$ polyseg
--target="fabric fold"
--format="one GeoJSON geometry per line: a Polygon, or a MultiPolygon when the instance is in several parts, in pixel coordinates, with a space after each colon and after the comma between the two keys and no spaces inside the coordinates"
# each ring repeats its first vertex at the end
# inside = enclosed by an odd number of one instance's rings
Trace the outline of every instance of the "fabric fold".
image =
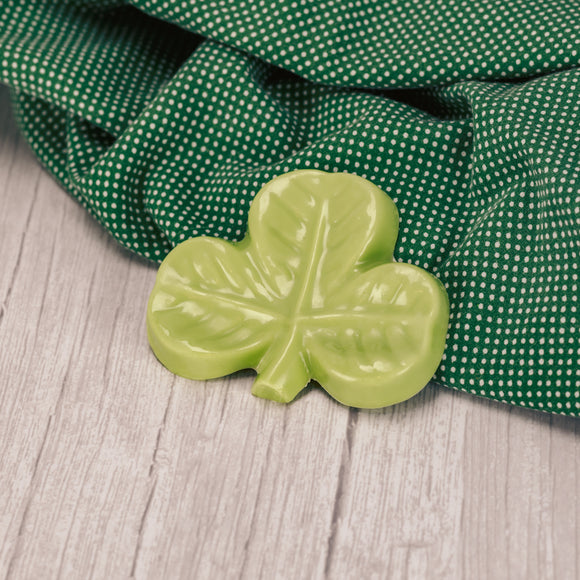
{"type": "Polygon", "coordinates": [[[206,234],[236,241],[244,235],[249,204],[262,185],[283,172],[307,168],[355,173],[375,183],[394,199],[402,219],[395,257],[427,269],[439,277],[450,293],[451,315],[447,347],[435,380],[448,386],[512,404],[573,415],[580,411],[580,342],[578,324],[578,275],[580,268],[579,110],[578,3],[550,2],[416,2],[401,4],[394,2],[184,2],[153,0],[127,2],[63,2],[10,0],[0,6],[0,80],[11,87],[19,124],[38,159],[125,248],[158,262],[181,240],[206,234]]]}

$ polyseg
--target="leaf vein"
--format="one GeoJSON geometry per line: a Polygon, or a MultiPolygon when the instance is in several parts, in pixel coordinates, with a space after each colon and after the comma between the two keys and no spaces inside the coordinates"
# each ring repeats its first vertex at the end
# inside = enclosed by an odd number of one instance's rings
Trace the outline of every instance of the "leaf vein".
{"type": "Polygon", "coordinates": [[[182,286],[181,293],[187,296],[183,298],[199,299],[200,303],[206,301],[210,303],[212,310],[214,301],[219,301],[227,303],[227,304],[255,312],[274,319],[279,319],[283,317],[282,313],[266,308],[259,306],[255,301],[245,300],[235,297],[197,289],[190,286],[182,286]]]}

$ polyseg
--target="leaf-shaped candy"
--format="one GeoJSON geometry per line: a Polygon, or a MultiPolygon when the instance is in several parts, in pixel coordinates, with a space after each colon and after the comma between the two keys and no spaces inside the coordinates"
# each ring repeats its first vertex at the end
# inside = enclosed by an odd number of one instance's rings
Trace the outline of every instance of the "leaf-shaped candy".
{"type": "Polygon", "coordinates": [[[398,212],[392,200],[375,185],[355,175],[302,169],[275,178],[256,195],[249,212],[248,234],[240,243],[230,243],[217,238],[193,238],[177,246],[162,263],[149,301],[147,319],[149,341],[156,356],[170,370],[185,377],[202,380],[223,376],[248,367],[258,371],[252,391],[255,395],[283,402],[289,402],[313,379],[342,404],[373,409],[409,399],[426,385],[439,364],[444,349],[449,312],[446,290],[434,276],[415,266],[392,261],[398,230],[398,212]]]}

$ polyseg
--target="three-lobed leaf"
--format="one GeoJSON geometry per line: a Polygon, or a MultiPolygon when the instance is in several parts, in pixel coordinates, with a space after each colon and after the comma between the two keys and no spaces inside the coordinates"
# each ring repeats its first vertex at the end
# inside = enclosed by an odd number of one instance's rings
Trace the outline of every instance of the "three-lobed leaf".
{"type": "Polygon", "coordinates": [[[398,232],[398,214],[395,205],[385,193],[371,183],[355,175],[302,169],[276,178],[262,188],[254,200],[249,213],[248,235],[236,245],[216,238],[194,238],[177,246],[161,265],[148,307],[147,319],[150,344],[158,359],[174,373],[193,379],[217,378],[248,367],[258,371],[252,391],[255,395],[283,402],[291,401],[313,378],[338,401],[351,406],[371,408],[389,405],[410,398],[427,384],[443,355],[448,318],[448,300],[442,284],[428,272],[414,266],[393,261],[393,252],[398,232]]]}

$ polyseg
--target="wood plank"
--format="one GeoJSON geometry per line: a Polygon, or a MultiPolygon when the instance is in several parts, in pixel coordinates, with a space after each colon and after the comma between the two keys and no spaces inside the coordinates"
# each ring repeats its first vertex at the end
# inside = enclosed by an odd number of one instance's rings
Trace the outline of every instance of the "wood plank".
{"type": "Polygon", "coordinates": [[[344,486],[343,505],[331,561],[331,577],[341,577],[345,570],[364,570],[365,577],[502,578],[550,578],[573,577],[578,569],[578,508],[574,499],[580,496],[580,485],[577,474],[578,450],[578,427],[575,419],[526,411],[441,390],[436,397],[428,394],[402,405],[376,414],[360,413],[353,439],[353,462],[344,486]]]}
{"type": "Polygon", "coordinates": [[[455,577],[458,567],[458,544],[462,510],[465,495],[463,473],[464,438],[467,408],[466,398],[455,393],[430,387],[419,396],[403,404],[380,411],[360,411],[352,435],[351,458],[344,477],[342,493],[338,500],[338,516],[327,567],[331,577],[340,577],[345,570],[364,571],[365,578],[407,577],[411,578],[430,577],[438,578],[455,577]]]}
{"type": "Polygon", "coordinates": [[[534,579],[577,577],[580,544],[577,532],[580,521],[577,500],[580,495],[580,480],[578,476],[578,423],[576,419],[531,412],[476,399],[470,410],[469,428],[466,432],[466,484],[471,493],[466,497],[463,528],[464,532],[464,565],[477,572],[492,577],[519,577],[534,579]]]}
{"type": "Polygon", "coordinates": [[[249,379],[236,379],[229,384],[209,384],[192,397],[191,386],[177,381],[174,390],[174,397],[160,449],[165,460],[164,469],[158,469],[157,484],[145,522],[143,540],[136,566],[137,578],[188,577],[193,569],[197,578],[263,578],[283,577],[290,572],[294,578],[320,577],[324,565],[328,534],[331,526],[334,496],[341,464],[342,450],[349,411],[337,405],[321,392],[311,393],[291,406],[283,406],[249,397],[249,379]]]}
{"type": "MultiPolygon", "coordinates": [[[[0,423],[0,515],[0,576],[33,578],[68,577],[72,568],[83,576],[94,564],[94,554],[102,554],[113,573],[127,567],[125,550],[133,549],[137,533],[140,507],[147,499],[146,478],[158,428],[169,393],[162,380],[155,380],[161,370],[154,364],[152,372],[139,367],[140,357],[121,358],[134,350],[136,337],[141,343],[142,358],[149,355],[143,333],[142,308],[155,270],[118,249],[86,213],[43,172],[17,139],[11,139],[19,151],[12,158],[7,151],[1,158],[14,160],[5,173],[6,185],[2,188],[3,216],[11,228],[2,239],[2,262],[9,264],[8,279],[2,276],[3,315],[0,325],[1,418],[0,423]],[[139,398],[135,392],[145,371],[146,385],[157,397],[139,398]],[[123,510],[124,502],[138,511],[123,510]],[[141,298],[140,311],[132,308],[141,298]],[[122,390],[128,382],[134,389],[122,390]]],[[[6,94],[0,110],[6,111],[6,94]]]]}

